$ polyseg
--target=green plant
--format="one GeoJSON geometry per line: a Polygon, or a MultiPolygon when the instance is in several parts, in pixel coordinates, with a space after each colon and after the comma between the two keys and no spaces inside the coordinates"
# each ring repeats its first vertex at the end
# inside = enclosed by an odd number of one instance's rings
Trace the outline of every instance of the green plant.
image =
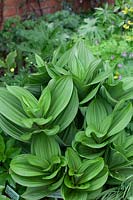
{"type": "Polygon", "coordinates": [[[19,58],[19,52],[15,50],[15,51],[10,52],[6,57],[5,59],[0,59],[0,75],[1,73],[0,80],[0,84],[3,86],[7,85],[5,84],[14,85],[21,85],[23,86],[26,78],[29,72],[30,72],[31,66],[29,68],[27,65],[26,69],[24,66],[21,66],[20,68],[21,58],[19,58]]]}
{"type": "Polygon", "coordinates": [[[108,62],[110,66],[114,69],[114,78],[116,79],[123,78],[129,76],[131,77],[133,73],[132,70],[132,46],[131,42],[125,41],[127,40],[121,40],[123,39],[118,37],[118,39],[115,35],[109,39],[105,41],[104,40],[99,43],[98,43],[95,45],[90,45],[90,43],[88,43],[88,46],[91,51],[99,58],[101,58],[106,62],[108,62]]]}
{"type": "Polygon", "coordinates": [[[130,121],[132,116],[132,106],[129,102],[129,104],[118,103],[112,110],[112,106],[107,103],[105,100],[98,97],[91,101],[91,102],[87,108],[86,110],[85,123],[85,131],[81,131],[76,134],[75,139],[73,142],[73,146],[75,150],[77,150],[80,156],[90,159],[96,158],[97,156],[101,156],[103,155],[108,144],[112,143],[112,142],[118,135],[127,125],[130,121]]]}
{"type": "Polygon", "coordinates": [[[62,192],[64,199],[69,200],[67,199],[72,199],[76,200],[78,198],[80,199],[95,198],[99,192],[100,192],[102,187],[105,183],[108,177],[108,171],[107,166],[104,165],[104,160],[101,158],[100,157],[96,159],[90,160],[85,159],[81,161],[81,159],[77,153],[73,150],[70,148],[68,148],[66,152],[66,157],[68,161],[68,169],[64,179],[64,183],[62,187],[62,192]]]}
{"type": "Polygon", "coordinates": [[[86,24],[80,26],[79,31],[79,35],[84,38],[87,37],[92,44],[92,42],[95,43],[97,41],[102,41],[100,40],[105,39],[105,32],[103,28],[98,26],[97,25],[97,19],[95,18],[89,19],[91,18],[88,18],[84,19],[84,23],[86,24]]]}
{"type": "MultiPolygon", "coordinates": [[[[67,51],[61,56],[59,55],[61,54],[55,53],[55,54],[52,61],[53,67],[48,68],[49,72],[51,71],[50,70],[55,72],[55,76],[57,74],[61,75],[62,74],[70,74],[77,88],[80,100],[87,101],[94,97],[98,90],[101,82],[105,80],[112,74],[112,70],[109,66],[105,66],[104,63],[102,63],[101,59],[96,59],[93,55],[88,49],[84,41],[80,40],[75,43],[72,48],[71,48],[67,51]],[[86,97],[88,99],[83,99],[86,97]],[[89,94],[88,96],[88,92],[89,90],[89,94]]],[[[53,77],[54,74],[50,73],[50,76],[53,77]]]]}
{"type": "Polygon", "coordinates": [[[36,136],[33,137],[31,144],[31,154],[26,154],[18,155],[11,163],[11,175],[14,180],[18,183],[22,185],[27,187],[27,188],[26,192],[21,196],[25,199],[39,199],[46,196],[53,191],[54,191],[60,187],[63,181],[66,164],[66,160],[65,159],[61,154],[60,148],[54,136],[48,136],[43,133],[41,133],[36,136]]]}
{"type": "Polygon", "coordinates": [[[16,52],[17,51],[12,51],[14,52],[10,52],[7,56],[5,60],[5,61],[0,60],[0,68],[4,70],[3,74],[4,73],[5,76],[6,74],[7,73],[11,73],[12,72],[13,73],[15,69],[16,65],[15,59],[17,55],[16,52]]]}
{"type": "Polygon", "coordinates": [[[48,135],[52,135],[56,134],[60,131],[64,130],[72,121],[77,113],[78,107],[78,100],[77,91],[73,84],[72,80],[70,76],[65,76],[56,80],[51,80],[49,84],[43,91],[41,96],[38,101],[31,93],[24,89],[17,86],[7,86],[8,90],[1,88],[1,112],[1,126],[11,135],[17,139],[22,140],[29,140],[33,134],[43,132],[48,135]],[[2,99],[4,98],[5,94],[8,99],[6,104],[2,99]],[[72,107],[74,101],[75,103],[75,107],[72,107]],[[5,106],[10,107],[8,111],[5,106]],[[71,108],[73,111],[71,114],[70,111],[71,108]],[[63,121],[63,119],[64,118],[67,120],[63,121]],[[8,122],[10,125],[7,126],[8,122]]]}
{"type": "Polygon", "coordinates": [[[0,151],[0,186],[4,188],[7,182],[13,187],[17,186],[16,185],[16,184],[11,177],[9,172],[10,164],[11,160],[17,155],[20,154],[21,148],[17,146],[16,148],[15,140],[11,138],[9,138],[6,136],[8,139],[5,139],[5,136],[1,131],[0,136],[0,148],[1,146],[0,151]]]}
{"type": "MultiPolygon", "coordinates": [[[[22,141],[28,152],[18,155],[12,159],[10,166],[10,172],[12,177],[15,182],[27,188],[22,197],[28,200],[32,199],[38,200],[49,195],[59,189],[64,200],[80,198],[84,200],[100,198],[100,193],[111,188],[115,188],[117,183],[119,189],[125,181],[129,186],[132,169],[132,135],[128,135],[132,132],[133,104],[132,106],[133,92],[133,86],[132,77],[129,76],[115,82],[112,78],[113,76],[113,69],[99,59],[95,58],[91,52],[87,49],[86,41],[80,40],[75,44],[68,48],[66,52],[62,53],[61,48],[57,49],[54,53],[52,61],[45,63],[39,55],[35,54],[36,65],[38,72],[30,77],[31,79],[37,75],[36,83],[40,84],[41,92],[35,97],[31,92],[22,87],[16,86],[6,86],[6,88],[0,88],[0,126],[4,132],[17,140],[22,141]],[[42,75],[41,81],[37,78],[42,75]]],[[[36,89],[32,83],[32,91],[36,89]]],[[[126,198],[131,196],[130,194],[126,198]]]]}

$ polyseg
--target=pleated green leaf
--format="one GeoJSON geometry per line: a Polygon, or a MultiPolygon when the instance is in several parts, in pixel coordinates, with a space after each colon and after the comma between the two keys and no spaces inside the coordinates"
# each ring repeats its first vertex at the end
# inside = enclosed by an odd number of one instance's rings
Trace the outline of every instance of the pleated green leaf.
{"type": "Polygon", "coordinates": [[[56,182],[50,185],[49,189],[50,191],[54,191],[58,189],[62,184],[64,179],[64,174],[62,173],[60,174],[59,175],[59,180],[56,180],[56,182]]]}
{"type": "Polygon", "coordinates": [[[100,130],[98,130],[102,133],[102,137],[103,136],[108,132],[109,128],[111,125],[113,119],[113,115],[111,114],[109,115],[103,119],[102,123],[101,121],[100,130]]]}
{"type": "Polygon", "coordinates": [[[77,153],[71,148],[68,148],[66,152],[66,160],[67,158],[69,168],[73,170],[73,171],[77,171],[79,168],[81,164],[81,160],[77,153]]]}
{"type": "Polygon", "coordinates": [[[41,134],[36,134],[38,135],[33,136],[31,147],[32,153],[40,157],[42,159],[46,159],[44,160],[50,161],[51,159],[51,157],[60,155],[60,149],[59,145],[55,139],[55,137],[53,136],[48,136],[44,133],[39,133],[41,134]]]}
{"type": "Polygon", "coordinates": [[[42,170],[49,168],[49,162],[45,160],[39,159],[41,158],[34,155],[30,154],[28,155],[27,155],[26,159],[27,157],[27,162],[31,165],[37,167],[44,169],[42,170]]]}
{"type": "Polygon", "coordinates": [[[101,148],[101,149],[92,148],[84,145],[81,143],[76,143],[76,141],[73,145],[73,147],[78,153],[81,157],[89,159],[94,159],[100,156],[102,156],[105,150],[106,149],[101,148]]]}
{"type": "Polygon", "coordinates": [[[127,126],[131,119],[133,115],[133,108],[131,103],[129,102],[128,104],[123,107],[119,109],[119,108],[114,111],[114,113],[113,120],[108,133],[108,136],[111,136],[121,131],[127,126]]]}
{"type": "Polygon", "coordinates": [[[49,87],[46,87],[43,91],[40,98],[39,97],[38,106],[39,107],[41,112],[41,116],[43,116],[44,117],[48,111],[49,107],[50,107],[51,99],[51,95],[49,87]]]}
{"type": "Polygon", "coordinates": [[[55,82],[55,85],[50,88],[51,90],[51,105],[48,112],[48,116],[53,116],[53,120],[65,109],[69,102],[71,98],[73,90],[73,83],[71,77],[67,76],[62,78],[61,78],[55,82]]]}
{"type": "Polygon", "coordinates": [[[97,75],[96,78],[95,77],[89,85],[97,84],[98,83],[103,81],[109,77],[112,73],[111,69],[110,71],[102,72],[97,75]]]}
{"type": "Polygon", "coordinates": [[[86,191],[78,190],[74,189],[76,190],[68,188],[64,185],[62,187],[62,195],[65,200],[79,200],[77,199],[83,200],[87,200],[87,192],[86,191]]]}
{"type": "Polygon", "coordinates": [[[108,170],[106,166],[98,175],[99,176],[97,176],[93,179],[91,180],[93,181],[90,181],[91,186],[90,187],[88,190],[88,191],[92,191],[96,190],[100,188],[106,183],[108,176],[108,170]]]}
{"type": "Polygon", "coordinates": [[[74,119],[78,111],[79,102],[78,97],[77,91],[75,87],[73,90],[73,92],[71,98],[67,106],[63,111],[56,119],[54,123],[54,124],[58,124],[60,127],[60,132],[64,130],[65,128],[69,126],[74,119]]]}
{"type": "Polygon", "coordinates": [[[91,100],[96,94],[100,86],[101,85],[97,85],[84,99],[80,102],[80,105],[84,104],[91,100]]]}
{"type": "Polygon", "coordinates": [[[79,179],[78,183],[81,184],[89,181],[99,174],[102,170],[104,166],[104,161],[103,159],[99,157],[100,158],[97,158],[93,160],[86,160],[83,162],[81,167],[79,168],[78,173],[84,172],[82,176],[79,179]]]}
{"type": "Polygon", "coordinates": [[[91,84],[94,74],[97,72],[100,67],[101,61],[101,59],[95,59],[91,60],[90,61],[88,60],[86,64],[87,64],[87,71],[85,81],[86,84],[89,83],[89,86],[91,84]]]}
{"type": "Polygon", "coordinates": [[[92,124],[93,125],[97,128],[98,131],[100,128],[101,123],[105,118],[107,116],[107,112],[103,102],[98,98],[97,98],[93,100],[89,105],[87,109],[86,116],[86,121],[88,126],[92,124]]]}
{"type": "Polygon", "coordinates": [[[22,136],[29,134],[31,134],[31,131],[33,131],[28,129],[24,128],[23,128],[19,126],[14,123],[11,122],[3,116],[1,114],[0,116],[0,126],[5,133],[18,140],[23,141],[24,141],[22,138],[22,136]]]}
{"type": "Polygon", "coordinates": [[[64,179],[64,182],[65,186],[66,186],[71,189],[76,189],[83,190],[83,191],[88,189],[90,187],[90,183],[88,182],[84,182],[83,184],[81,183],[82,184],[77,184],[75,179],[75,183],[74,180],[75,177],[71,177],[67,175],[66,175],[64,179]]]}
{"type": "Polygon", "coordinates": [[[45,180],[41,179],[41,176],[33,177],[28,177],[20,176],[15,173],[11,170],[10,171],[11,176],[15,182],[23,186],[30,187],[34,187],[47,186],[53,183],[53,180],[45,180]]]}
{"type": "Polygon", "coordinates": [[[1,88],[0,91],[0,114],[1,114],[8,119],[18,125],[22,127],[25,127],[22,121],[22,119],[26,119],[27,117],[23,110],[22,106],[21,106],[19,101],[16,97],[11,94],[5,89],[1,88]]]}
{"type": "Polygon", "coordinates": [[[27,90],[21,87],[17,86],[7,86],[8,91],[13,95],[18,98],[21,102],[22,103],[24,102],[26,105],[32,108],[33,108],[37,106],[37,99],[27,90]],[[25,102],[24,101],[25,99],[25,102]]]}
{"type": "Polygon", "coordinates": [[[26,177],[30,177],[39,176],[43,175],[45,173],[41,170],[41,166],[40,168],[37,166],[33,166],[30,164],[29,164],[28,160],[28,156],[31,156],[27,154],[21,154],[23,155],[19,155],[12,160],[10,166],[11,170],[18,175],[26,177]]]}
{"type": "Polygon", "coordinates": [[[87,147],[93,148],[96,149],[101,148],[107,145],[108,143],[108,141],[99,143],[95,141],[95,140],[92,136],[87,134],[87,130],[85,133],[85,134],[81,132],[79,132],[77,133],[75,138],[75,142],[77,142],[81,143],[81,144],[86,146],[87,147]]]}
{"type": "Polygon", "coordinates": [[[49,188],[49,186],[43,186],[39,187],[28,187],[24,193],[22,194],[22,198],[26,199],[27,200],[39,200],[45,197],[50,193],[49,188]]]}

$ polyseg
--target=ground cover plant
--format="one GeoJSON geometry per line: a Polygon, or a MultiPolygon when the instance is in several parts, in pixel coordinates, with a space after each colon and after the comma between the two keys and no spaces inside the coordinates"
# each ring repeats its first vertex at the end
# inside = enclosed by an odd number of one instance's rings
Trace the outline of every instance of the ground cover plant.
{"type": "MultiPolygon", "coordinates": [[[[133,96],[132,41],[131,35],[132,29],[132,8],[131,3],[123,1],[123,3],[117,1],[115,7],[111,8],[107,5],[97,9],[91,17],[86,16],[82,17],[65,11],[46,16],[34,21],[30,20],[20,23],[20,19],[12,19],[16,20],[9,37],[9,46],[1,51],[0,67],[1,71],[0,104],[0,126],[1,130],[0,141],[0,173],[4,172],[6,176],[0,175],[0,198],[7,199],[4,195],[4,188],[7,183],[11,186],[21,195],[21,199],[33,200],[48,199],[57,192],[65,200],[131,200],[133,196],[133,179],[132,175],[133,167],[133,96]],[[65,20],[60,21],[63,15],[65,20]],[[37,44],[41,41],[41,45],[37,44]]],[[[1,33],[4,39],[7,33],[5,27],[1,33]]]]}

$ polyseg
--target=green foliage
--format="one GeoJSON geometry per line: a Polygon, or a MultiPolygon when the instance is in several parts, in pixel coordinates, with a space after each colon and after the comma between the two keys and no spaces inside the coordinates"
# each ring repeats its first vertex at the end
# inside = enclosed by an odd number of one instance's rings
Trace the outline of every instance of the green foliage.
{"type": "Polygon", "coordinates": [[[1,126],[8,134],[17,139],[22,140],[29,140],[33,134],[43,132],[48,135],[53,135],[65,129],[72,121],[75,117],[77,113],[78,109],[78,98],[76,88],[74,88],[72,80],[70,76],[65,76],[56,80],[51,80],[47,87],[42,91],[42,94],[38,100],[28,91],[23,88],[16,86],[7,86],[7,90],[2,88],[1,89],[1,94],[0,92],[1,98],[0,102],[1,106],[1,123],[0,121],[1,126]],[[76,103],[74,108],[71,107],[76,100],[76,103]],[[70,113],[70,109],[74,110],[70,113]],[[11,124],[8,127],[7,124],[11,124]],[[62,120],[65,119],[65,121],[62,120]]]}
{"type": "MultiPolygon", "coordinates": [[[[5,186],[7,182],[13,187],[16,187],[16,183],[14,181],[11,177],[10,172],[9,174],[9,169],[10,161],[16,156],[20,153],[21,149],[20,147],[16,146],[16,143],[14,139],[10,138],[9,139],[7,135],[5,138],[5,136],[2,132],[1,130],[0,137],[0,189],[1,187],[0,195],[1,195],[2,190],[3,192],[4,186],[5,186]]],[[[4,199],[4,197],[2,197],[0,196],[0,197],[4,199]]]]}
{"type": "MultiPolygon", "coordinates": [[[[11,160],[10,169],[11,176],[15,182],[27,188],[22,197],[29,200],[32,199],[38,200],[49,195],[59,189],[64,199],[76,199],[78,198],[86,200],[90,198],[95,200],[104,189],[117,186],[120,187],[121,184],[130,178],[132,170],[132,135],[129,135],[130,126],[133,115],[132,98],[133,85],[132,82],[132,77],[126,77],[115,83],[109,78],[113,75],[113,70],[99,59],[96,59],[87,47],[85,41],[79,40],[63,54],[59,48],[55,53],[51,62],[45,63],[39,55],[35,54],[36,66],[39,74],[44,74],[47,79],[44,85],[36,78],[36,82],[42,88],[40,96],[36,97],[29,91],[22,87],[16,86],[6,86],[6,88],[0,88],[0,125],[3,131],[19,141],[24,142],[26,146],[30,145],[31,150],[26,153],[18,155],[11,160]]],[[[3,150],[5,147],[1,140],[3,150]]]]}
{"type": "Polygon", "coordinates": [[[28,199],[38,199],[42,198],[46,196],[54,190],[58,189],[61,185],[63,181],[65,169],[65,167],[67,163],[65,159],[61,154],[59,145],[56,140],[57,139],[53,136],[48,136],[42,133],[41,133],[36,136],[33,137],[31,144],[31,154],[25,154],[19,155],[14,159],[12,161],[10,166],[11,168],[11,175],[14,180],[18,183],[24,186],[28,186],[26,191],[23,195],[23,198],[28,199]]]}
{"type": "Polygon", "coordinates": [[[52,15],[46,15],[38,19],[22,21],[18,18],[7,21],[3,29],[0,33],[0,41],[1,47],[0,54],[2,57],[0,61],[0,79],[1,83],[0,92],[0,127],[5,134],[0,134],[0,185],[0,199],[5,198],[2,192],[7,181],[12,186],[16,188],[17,192],[21,195],[22,199],[33,200],[38,200],[49,196],[54,196],[55,192],[59,192],[64,200],[128,200],[132,199],[133,183],[132,179],[133,163],[133,101],[132,42],[125,38],[131,34],[131,21],[129,28],[124,28],[124,23],[128,24],[132,13],[129,5],[120,5],[121,2],[117,2],[117,7],[110,7],[106,4],[103,8],[96,8],[90,19],[87,14],[85,18],[67,11],[58,12],[52,15]],[[10,140],[7,135],[15,138],[10,140]],[[22,145],[22,152],[20,155],[20,148],[22,145]]]}
{"type": "Polygon", "coordinates": [[[105,35],[104,30],[102,27],[98,27],[96,24],[98,23],[97,19],[93,18],[92,19],[88,18],[87,18],[85,19],[84,20],[85,24],[80,26],[79,30],[79,34],[80,36],[85,38],[86,37],[88,38],[91,43],[96,41],[102,41],[100,40],[105,39],[105,35]]]}

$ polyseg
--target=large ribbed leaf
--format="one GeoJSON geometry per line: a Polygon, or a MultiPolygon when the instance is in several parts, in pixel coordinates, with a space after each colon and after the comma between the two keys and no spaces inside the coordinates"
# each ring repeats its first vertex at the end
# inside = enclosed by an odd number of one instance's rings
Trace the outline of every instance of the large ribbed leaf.
{"type": "Polygon", "coordinates": [[[55,139],[55,137],[53,136],[48,136],[43,133],[39,133],[41,134],[38,134],[33,137],[31,147],[32,153],[38,156],[42,159],[44,160],[44,159],[48,161],[50,161],[52,156],[56,156],[60,155],[60,149],[59,145],[55,139]]]}
{"type": "Polygon", "coordinates": [[[74,189],[76,190],[68,188],[64,185],[62,187],[62,193],[63,199],[68,200],[79,200],[77,199],[83,200],[87,200],[87,192],[85,191],[74,189]]]}
{"type": "Polygon", "coordinates": [[[110,159],[108,161],[109,169],[112,170],[110,171],[115,170],[113,171],[118,170],[127,166],[131,165],[131,163],[126,156],[126,155],[123,154],[123,151],[122,153],[114,149],[111,149],[109,156],[110,159]]]}
{"type": "Polygon", "coordinates": [[[65,176],[64,181],[65,186],[71,189],[76,189],[83,190],[83,191],[88,189],[90,187],[90,183],[88,182],[86,182],[82,184],[78,184],[79,175],[78,177],[76,173],[76,175],[72,177],[67,175],[65,176]]]}
{"type": "Polygon", "coordinates": [[[25,158],[26,158],[28,163],[33,166],[40,168],[42,168],[44,172],[44,168],[46,170],[48,167],[49,169],[49,162],[45,160],[39,159],[41,158],[31,154],[26,154],[25,158]]]}
{"type": "Polygon", "coordinates": [[[26,199],[27,200],[39,200],[45,197],[50,193],[49,188],[49,186],[43,186],[39,187],[28,187],[24,193],[23,192],[22,198],[26,199]]]}
{"type": "Polygon", "coordinates": [[[107,132],[111,124],[113,119],[113,115],[111,114],[109,115],[103,119],[103,121],[101,123],[100,128],[100,132],[102,133],[103,137],[107,132]]]}
{"type": "Polygon", "coordinates": [[[59,174],[59,180],[58,180],[54,183],[50,185],[49,190],[50,188],[50,191],[56,190],[60,187],[63,182],[64,178],[64,173],[63,175],[64,171],[63,173],[59,174]],[[60,175],[61,175],[61,176],[60,177],[60,175]]]}
{"type": "Polygon", "coordinates": [[[121,81],[122,81],[123,85],[123,90],[125,91],[131,89],[133,90],[133,77],[123,77],[121,81]]]}
{"type": "Polygon", "coordinates": [[[93,125],[98,129],[96,130],[99,130],[101,122],[102,122],[107,115],[107,112],[103,102],[98,98],[97,98],[93,100],[89,105],[87,109],[86,116],[86,121],[88,126],[92,124],[93,125]]]}
{"type": "Polygon", "coordinates": [[[121,131],[127,126],[131,119],[133,115],[133,108],[131,103],[127,103],[127,105],[125,105],[123,104],[124,107],[116,109],[114,112],[113,120],[109,130],[108,136],[111,136],[121,131]]]}
{"type": "Polygon", "coordinates": [[[101,59],[93,59],[89,64],[87,61],[87,70],[85,82],[87,85],[87,83],[91,83],[93,77],[96,71],[98,71],[99,67],[100,69],[101,59]]]}
{"type": "Polygon", "coordinates": [[[78,173],[81,173],[82,171],[83,175],[79,179],[78,183],[81,184],[89,181],[99,174],[103,168],[104,166],[104,160],[101,158],[97,158],[93,160],[86,160],[83,162],[81,167],[79,168],[78,173]]]}
{"type": "Polygon", "coordinates": [[[51,95],[49,87],[46,87],[43,91],[40,98],[39,97],[38,106],[40,108],[41,116],[45,116],[50,106],[51,100],[51,95]]]}
{"type": "Polygon", "coordinates": [[[0,126],[5,133],[18,140],[23,141],[24,141],[21,137],[24,135],[31,133],[32,130],[31,130],[24,128],[23,128],[19,126],[14,123],[11,122],[3,116],[1,114],[0,116],[0,126]]]}
{"type": "Polygon", "coordinates": [[[8,91],[19,99],[21,102],[22,103],[24,103],[22,102],[27,103],[27,107],[28,106],[32,108],[36,107],[37,105],[37,99],[27,90],[21,87],[17,86],[7,86],[8,91]],[[25,100],[25,102],[24,102],[24,98],[25,100]]]}
{"type": "MultiPolygon", "coordinates": [[[[31,165],[28,161],[28,156],[31,156],[27,154],[21,154],[23,155],[19,155],[12,160],[10,166],[11,170],[18,175],[28,177],[40,176],[44,174],[44,173],[41,168],[42,166],[40,167],[31,165]]],[[[45,162],[44,164],[44,169],[45,167],[45,162]]]]}
{"type": "Polygon", "coordinates": [[[84,104],[91,100],[96,94],[100,86],[101,85],[97,85],[84,99],[80,102],[80,105],[84,104]]]}
{"type": "MultiPolygon", "coordinates": [[[[63,67],[67,64],[71,54],[71,50],[69,50],[65,52],[60,58],[60,59],[57,60],[56,65],[56,66],[61,67],[63,67]]],[[[54,64],[55,64],[55,63],[54,62],[54,64]]]]}
{"type": "Polygon", "coordinates": [[[78,100],[78,96],[76,88],[74,88],[73,93],[69,102],[67,106],[63,111],[56,119],[54,123],[54,124],[58,124],[60,127],[60,132],[64,130],[64,129],[70,125],[70,124],[74,119],[78,111],[79,102],[78,100]]]}
{"type": "Polygon", "coordinates": [[[96,190],[100,188],[106,183],[108,176],[108,170],[106,166],[94,179],[91,180],[93,181],[90,181],[91,186],[90,187],[88,190],[88,191],[92,191],[96,190]]]}
{"type": "Polygon", "coordinates": [[[94,60],[94,56],[93,55],[89,50],[87,47],[86,43],[84,42],[86,41],[81,40],[79,41],[75,44],[74,49],[73,47],[76,57],[78,54],[78,57],[82,63],[84,67],[84,69],[85,67],[87,71],[88,69],[88,67],[92,60],[94,60]]]}
{"type": "Polygon", "coordinates": [[[101,149],[91,148],[82,144],[82,143],[75,142],[73,145],[74,148],[78,153],[81,157],[89,159],[94,159],[100,156],[102,156],[102,154],[103,154],[105,150],[102,148],[101,149]]]}
{"type": "Polygon", "coordinates": [[[72,95],[73,89],[73,83],[71,77],[67,76],[62,78],[61,78],[55,82],[55,84],[50,88],[51,90],[51,104],[50,108],[48,112],[48,115],[52,115],[54,120],[62,111],[63,111],[68,104],[72,95]]]}
{"type": "Polygon", "coordinates": [[[0,114],[1,114],[11,121],[18,125],[22,127],[25,127],[22,121],[22,119],[26,119],[27,117],[22,108],[18,99],[7,91],[6,89],[1,88],[0,91],[0,114]]]}
{"type": "Polygon", "coordinates": [[[71,148],[68,148],[66,152],[66,156],[68,163],[69,168],[73,170],[73,171],[77,171],[79,168],[81,164],[81,160],[77,153],[71,148]]]}
{"type": "MultiPolygon", "coordinates": [[[[107,145],[108,143],[108,141],[99,143],[95,141],[95,140],[91,135],[90,133],[89,136],[86,128],[85,134],[81,132],[78,132],[75,137],[75,140],[77,144],[78,142],[87,147],[93,148],[96,149],[101,148],[107,145]]],[[[92,132],[94,133],[99,136],[97,133],[98,132],[92,132]]]]}
{"type": "Polygon", "coordinates": [[[97,75],[96,78],[95,77],[89,85],[92,85],[100,82],[105,80],[106,79],[111,75],[112,71],[110,70],[111,71],[102,72],[97,75]]]}
{"type": "Polygon", "coordinates": [[[11,176],[15,182],[21,185],[28,187],[34,187],[47,186],[53,183],[53,180],[44,180],[39,177],[28,177],[20,176],[15,173],[11,170],[10,169],[11,176]]]}

